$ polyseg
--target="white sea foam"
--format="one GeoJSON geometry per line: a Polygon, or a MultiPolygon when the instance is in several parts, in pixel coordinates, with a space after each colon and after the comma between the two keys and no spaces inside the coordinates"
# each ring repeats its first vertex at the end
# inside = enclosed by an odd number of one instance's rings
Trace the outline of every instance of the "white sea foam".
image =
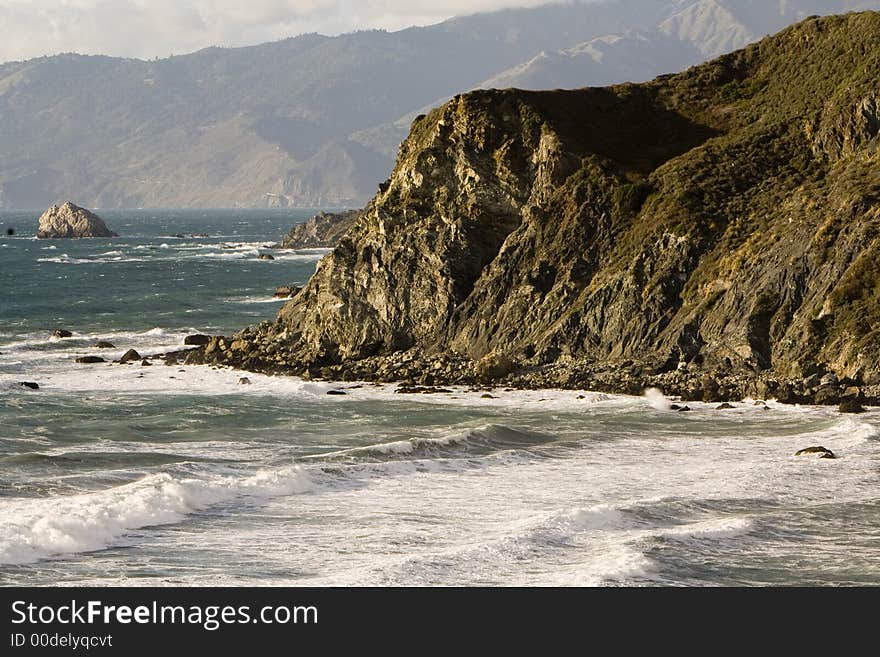
{"type": "Polygon", "coordinates": [[[653,532],[654,535],[673,540],[706,539],[722,539],[740,536],[753,530],[755,526],[754,520],[746,517],[726,517],[724,518],[715,518],[681,525],[670,528],[666,528],[653,532]]]}
{"type": "Polygon", "coordinates": [[[665,397],[661,391],[655,388],[650,388],[645,390],[643,396],[649,405],[656,410],[662,411],[670,409],[671,402],[665,397]]]}
{"type": "Polygon", "coordinates": [[[99,550],[115,544],[131,530],[180,522],[189,515],[219,503],[243,497],[262,499],[306,492],[315,488],[309,477],[299,466],[274,470],[265,470],[248,477],[218,476],[203,479],[174,477],[168,474],[151,475],[132,483],[92,493],[44,499],[5,499],[0,512],[0,564],[23,564],[58,555],[99,550]]]}
{"type": "Polygon", "coordinates": [[[286,302],[290,299],[286,297],[279,298],[277,297],[234,297],[223,300],[227,303],[258,304],[262,304],[286,302]]]}
{"type": "Polygon", "coordinates": [[[315,458],[328,459],[346,457],[389,455],[443,456],[469,452],[490,453],[504,450],[523,449],[552,442],[557,438],[552,435],[514,429],[501,425],[485,425],[462,432],[436,437],[416,437],[408,439],[374,444],[322,454],[315,458]]]}

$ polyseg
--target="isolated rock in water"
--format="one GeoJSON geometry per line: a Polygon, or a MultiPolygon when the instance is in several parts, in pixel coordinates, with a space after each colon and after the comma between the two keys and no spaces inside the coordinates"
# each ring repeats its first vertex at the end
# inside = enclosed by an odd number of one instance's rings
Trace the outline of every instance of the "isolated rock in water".
{"type": "Polygon", "coordinates": [[[135,361],[143,359],[142,358],[135,349],[130,349],[121,357],[120,362],[125,363],[135,361]]]}
{"type": "Polygon", "coordinates": [[[72,332],[68,330],[64,329],[57,329],[53,332],[53,336],[59,338],[68,338],[73,336],[72,332]]]}
{"type": "Polygon", "coordinates": [[[103,358],[96,356],[86,356],[82,357],[78,357],[75,362],[79,364],[93,364],[107,362],[103,358]]]}
{"type": "Polygon", "coordinates": [[[325,393],[328,395],[345,395],[348,394],[341,390],[329,390],[325,393]]]}
{"type": "Polygon", "coordinates": [[[202,346],[208,344],[211,340],[211,336],[206,335],[202,334],[194,334],[185,337],[184,344],[187,345],[202,346]]]}
{"type": "Polygon", "coordinates": [[[98,341],[95,345],[96,348],[107,349],[111,349],[115,348],[115,345],[107,341],[98,341]]]}
{"type": "Polygon", "coordinates": [[[832,451],[822,446],[816,446],[803,449],[796,452],[795,456],[812,455],[816,455],[820,458],[825,458],[832,459],[836,458],[832,451]]]}
{"type": "Polygon", "coordinates": [[[19,382],[19,386],[30,389],[34,390],[38,390],[39,389],[39,385],[35,382],[31,382],[23,381],[24,382],[19,382]]]}
{"type": "Polygon", "coordinates": [[[99,237],[118,237],[117,233],[110,231],[102,219],[93,213],[68,201],[60,207],[56,205],[48,209],[39,219],[38,238],[76,238],[99,237]]]}
{"type": "Polygon", "coordinates": [[[303,223],[296,226],[283,238],[279,248],[285,249],[322,248],[333,248],[341,238],[356,221],[362,211],[357,209],[336,213],[328,213],[322,212],[303,223]]]}
{"type": "Polygon", "coordinates": [[[247,377],[241,377],[238,382],[241,385],[250,385],[251,383],[250,379],[247,377]]]}
{"type": "Polygon", "coordinates": [[[273,260],[275,259],[273,255],[267,254],[259,254],[258,259],[263,260],[273,260]]]}

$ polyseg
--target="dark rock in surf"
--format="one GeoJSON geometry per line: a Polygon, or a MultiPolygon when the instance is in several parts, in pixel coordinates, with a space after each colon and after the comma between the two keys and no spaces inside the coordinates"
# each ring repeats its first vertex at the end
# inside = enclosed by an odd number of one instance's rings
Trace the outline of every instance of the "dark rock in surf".
{"type": "Polygon", "coordinates": [[[18,383],[19,386],[33,390],[37,390],[41,387],[35,382],[30,382],[24,381],[18,383]]]}
{"type": "Polygon", "coordinates": [[[111,343],[107,341],[99,341],[95,343],[95,348],[106,349],[114,349],[117,347],[111,343]]]}
{"type": "Polygon", "coordinates": [[[96,356],[85,356],[76,358],[75,362],[79,364],[94,364],[107,362],[103,358],[96,356]]]}
{"type": "Polygon", "coordinates": [[[184,341],[184,345],[201,346],[207,345],[211,340],[211,336],[206,335],[202,334],[194,334],[185,337],[184,341]]]}
{"type": "Polygon", "coordinates": [[[273,255],[267,254],[259,254],[258,259],[261,260],[273,260],[275,259],[273,255]]]}
{"type": "Polygon", "coordinates": [[[141,356],[137,351],[133,349],[129,349],[120,359],[119,363],[126,363],[135,361],[142,360],[141,356]]]}
{"type": "Polygon", "coordinates": [[[325,393],[328,395],[346,395],[347,393],[341,390],[329,390],[325,393]]]}
{"type": "Polygon", "coordinates": [[[145,359],[144,358],[141,362],[141,366],[150,366],[152,365],[149,360],[145,359]]]}
{"type": "Polygon", "coordinates": [[[735,408],[732,404],[725,402],[716,407],[716,410],[727,410],[735,408]]]}
{"type": "Polygon", "coordinates": [[[251,380],[247,377],[243,377],[239,378],[238,383],[240,385],[251,385],[251,380]]]}
{"type": "Polygon", "coordinates": [[[64,329],[56,329],[53,333],[53,337],[60,338],[69,338],[73,335],[71,331],[64,329]]]}
{"type": "Polygon", "coordinates": [[[835,454],[830,450],[822,446],[816,446],[803,449],[796,452],[795,456],[817,456],[820,458],[832,459],[836,458],[835,454]]]}

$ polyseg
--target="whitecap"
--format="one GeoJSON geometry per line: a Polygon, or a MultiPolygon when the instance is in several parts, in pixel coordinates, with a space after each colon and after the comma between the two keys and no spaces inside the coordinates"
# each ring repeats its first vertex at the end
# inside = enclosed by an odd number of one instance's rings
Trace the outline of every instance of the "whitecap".
{"type": "Polygon", "coordinates": [[[166,473],[150,475],[132,483],[96,492],[46,499],[5,499],[0,516],[0,564],[23,564],[58,555],[95,551],[114,545],[134,529],[179,523],[189,515],[220,503],[243,497],[265,499],[310,491],[315,488],[307,474],[300,467],[292,466],[274,470],[262,470],[248,477],[218,476],[202,478],[181,478],[166,473]]]}

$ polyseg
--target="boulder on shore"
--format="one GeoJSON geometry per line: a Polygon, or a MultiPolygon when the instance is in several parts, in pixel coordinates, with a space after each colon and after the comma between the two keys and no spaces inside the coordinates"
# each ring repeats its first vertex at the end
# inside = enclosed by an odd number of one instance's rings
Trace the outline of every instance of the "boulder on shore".
{"type": "Polygon", "coordinates": [[[184,342],[185,345],[202,346],[207,345],[211,340],[211,336],[206,335],[202,334],[194,334],[185,337],[184,342]]]}
{"type": "Polygon", "coordinates": [[[118,234],[108,229],[103,220],[95,214],[68,201],[61,206],[54,205],[45,212],[39,219],[38,238],[79,238],[102,237],[117,237],[118,234]]]}

